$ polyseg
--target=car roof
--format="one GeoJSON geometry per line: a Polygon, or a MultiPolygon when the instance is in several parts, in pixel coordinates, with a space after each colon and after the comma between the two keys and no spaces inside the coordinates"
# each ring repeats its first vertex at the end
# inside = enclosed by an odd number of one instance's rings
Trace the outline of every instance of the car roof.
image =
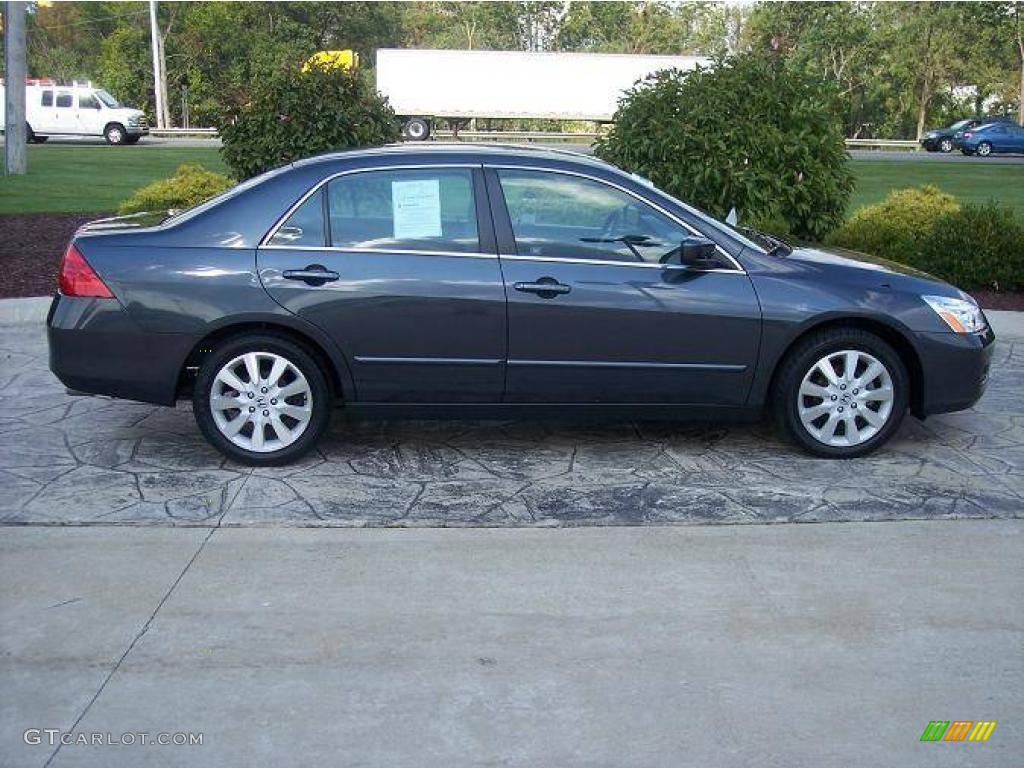
{"type": "Polygon", "coordinates": [[[546,159],[551,161],[574,162],[596,168],[620,170],[610,164],[581,152],[561,148],[493,143],[455,142],[390,143],[383,146],[326,153],[294,162],[292,167],[301,167],[323,163],[379,157],[402,157],[408,159],[416,158],[430,161],[450,155],[471,156],[483,162],[498,162],[512,158],[529,160],[546,159]]]}

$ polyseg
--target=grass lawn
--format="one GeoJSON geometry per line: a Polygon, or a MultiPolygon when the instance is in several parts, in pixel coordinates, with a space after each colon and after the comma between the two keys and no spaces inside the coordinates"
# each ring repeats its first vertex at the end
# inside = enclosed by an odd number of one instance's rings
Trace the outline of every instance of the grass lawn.
{"type": "MultiPolygon", "coordinates": [[[[30,146],[29,151],[29,173],[21,177],[0,177],[0,213],[67,212],[111,212],[138,187],[170,175],[182,163],[198,163],[213,171],[227,172],[217,148],[71,146],[30,146]]],[[[951,163],[854,160],[851,165],[857,177],[857,186],[850,203],[850,213],[863,205],[883,199],[891,190],[928,183],[935,185],[964,201],[982,202],[992,198],[1015,209],[1024,222],[1024,165],[1002,165],[982,163],[951,163]]]]}
{"type": "Polygon", "coordinates": [[[856,160],[851,163],[857,179],[857,185],[850,202],[849,213],[864,205],[882,200],[891,190],[931,183],[963,202],[982,203],[994,198],[1000,204],[1014,208],[1018,218],[1024,223],[1024,165],[988,164],[980,162],[911,162],[856,160]]]}
{"type": "Polygon", "coordinates": [[[28,172],[25,176],[0,177],[0,214],[47,212],[111,212],[137,188],[156,180],[168,177],[182,163],[198,163],[211,170],[227,172],[217,148],[67,146],[29,146],[28,172]]]}

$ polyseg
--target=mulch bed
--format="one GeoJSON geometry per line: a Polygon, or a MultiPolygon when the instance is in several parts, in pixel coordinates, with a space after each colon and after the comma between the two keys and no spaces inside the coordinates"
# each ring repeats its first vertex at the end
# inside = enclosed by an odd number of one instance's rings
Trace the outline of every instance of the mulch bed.
{"type": "Polygon", "coordinates": [[[90,213],[86,214],[20,214],[0,215],[0,298],[8,298],[52,295],[56,289],[57,272],[61,258],[75,230],[82,224],[111,214],[90,213]]]}
{"type": "MultiPolygon", "coordinates": [[[[56,287],[56,276],[61,256],[75,231],[81,224],[113,214],[94,213],[90,214],[18,214],[0,215],[0,298],[43,296],[51,295],[56,287]]],[[[999,293],[988,291],[977,291],[972,294],[985,309],[1024,311],[1024,293],[999,293]]]]}

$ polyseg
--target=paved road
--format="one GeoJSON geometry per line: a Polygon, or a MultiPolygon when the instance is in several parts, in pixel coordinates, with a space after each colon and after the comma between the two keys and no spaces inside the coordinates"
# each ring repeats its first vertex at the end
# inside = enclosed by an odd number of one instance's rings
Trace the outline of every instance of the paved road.
{"type": "MultiPolygon", "coordinates": [[[[971,156],[964,156],[958,152],[949,154],[903,151],[884,151],[856,149],[850,151],[851,158],[855,160],[876,160],[892,162],[959,163],[1004,164],[1019,165],[1024,164],[1024,155],[1007,155],[982,158],[971,156]]],[[[147,137],[131,148],[126,147],[120,149],[127,151],[138,149],[164,147],[194,148],[199,147],[220,147],[220,140],[216,138],[160,137],[147,137]]],[[[52,138],[45,147],[90,146],[107,146],[102,139],[60,139],[52,138]]],[[[589,144],[561,143],[542,143],[537,146],[565,149],[591,155],[592,149],[589,144]]]]}
{"type": "Polygon", "coordinates": [[[1024,510],[1024,339],[1000,337],[989,391],[974,410],[917,421],[909,416],[892,445],[868,458],[844,462],[813,459],[775,437],[768,426],[696,426],[673,423],[556,424],[523,422],[353,422],[338,413],[320,450],[292,467],[253,470],[227,461],[202,441],[187,407],[172,409],[105,399],[68,397],[47,368],[43,328],[35,325],[0,328],[0,485],[0,523],[121,522],[211,526],[260,524],[366,526],[512,526],[864,520],[965,517],[1019,517],[1024,510]]]}
{"type": "Polygon", "coordinates": [[[15,766],[115,766],[471,766],[785,766],[1019,767],[1024,750],[1024,557],[1024,520],[831,525],[569,530],[406,530],[17,528],[0,537],[0,764],[15,766]],[[202,746],[56,746],[24,744],[23,732],[53,727],[73,734],[202,733],[202,746]],[[987,743],[921,743],[921,733],[932,719],[999,721],[987,743]]]}

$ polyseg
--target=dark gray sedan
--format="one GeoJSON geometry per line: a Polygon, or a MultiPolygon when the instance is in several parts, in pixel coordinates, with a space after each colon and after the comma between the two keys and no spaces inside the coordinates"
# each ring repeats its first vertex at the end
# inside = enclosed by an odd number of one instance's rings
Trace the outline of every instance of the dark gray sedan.
{"type": "Polygon", "coordinates": [[[770,237],[722,224],[627,173],[579,154],[523,148],[415,145],[333,154],[296,163],[257,177],[196,208],[165,218],[127,217],[83,226],[67,250],[48,320],[51,368],[69,389],[167,405],[191,397],[198,426],[210,442],[230,457],[256,465],[292,461],[316,444],[335,404],[363,415],[411,417],[604,416],[638,418],[760,418],[769,407],[795,441],[817,455],[841,458],[866,454],[892,437],[908,408],[917,416],[968,408],[985,390],[994,338],[983,313],[966,293],[928,276],[862,256],[790,247],[770,237]]]}

